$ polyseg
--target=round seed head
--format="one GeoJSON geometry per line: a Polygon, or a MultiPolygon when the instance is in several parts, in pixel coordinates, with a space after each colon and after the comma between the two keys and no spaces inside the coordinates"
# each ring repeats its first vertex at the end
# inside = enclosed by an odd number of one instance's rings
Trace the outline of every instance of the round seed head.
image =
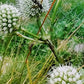
{"type": "MultiPolygon", "coordinates": [[[[7,34],[12,33],[15,29],[14,30],[15,26],[19,25],[16,23],[18,23],[20,14],[18,10],[14,7],[10,5],[4,4],[2,5],[0,5],[0,33],[2,33],[2,35],[3,37],[4,35],[7,36],[7,34]]],[[[0,35],[1,35],[1,34],[0,34],[0,35]]]]}
{"type": "Polygon", "coordinates": [[[48,79],[48,83],[50,84],[54,83],[52,84],[74,84],[72,83],[77,84],[79,84],[77,83],[82,84],[83,84],[82,77],[81,79],[81,75],[77,70],[77,69],[71,66],[60,66],[58,67],[54,67],[52,71],[49,72],[49,76],[50,76],[48,79]]]}
{"type": "Polygon", "coordinates": [[[49,10],[51,2],[49,1],[51,0],[42,0],[44,1],[40,0],[35,0],[37,1],[33,0],[17,0],[17,7],[22,14],[23,17],[31,17],[29,16],[33,17],[37,15],[41,15],[42,12],[47,12],[49,10]]]}

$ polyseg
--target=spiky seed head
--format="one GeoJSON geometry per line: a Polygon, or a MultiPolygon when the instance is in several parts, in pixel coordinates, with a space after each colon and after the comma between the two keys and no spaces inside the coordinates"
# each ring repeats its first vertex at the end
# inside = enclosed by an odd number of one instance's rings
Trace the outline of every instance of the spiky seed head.
{"type": "Polygon", "coordinates": [[[48,75],[50,76],[48,79],[48,84],[79,84],[77,83],[82,84],[83,84],[82,77],[81,79],[81,75],[77,70],[77,69],[71,66],[61,66],[57,67],[54,67],[52,71],[50,71],[48,75]]]}
{"type": "Polygon", "coordinates": [[[18,24],[20,14],[18,10],[13,6],[5,4],[4,4],[0,6],[0,36],[4,36],[8,34],[13,32],[15,26],[17,26],[17,22],[18,24]]]}
{"type": "Polygon", "coordinates": [[[33,2],[34,0],[17,0],[17,7],[22,14],[23,17],[31,17],[29,16],[33,17],[37,15],[39,15],[43,12],[45,12],[49,10],[50,5],[51,1],[49,0],[43,0],[43,2],[41,3],[42,0],[35,0],[38,1],[35,3],[33,2]],[[39,5],[37,4],[43,5],[42,6],[42,10],[39,6],[39,5]],[[37,2],[39,3],[38,4],[37,3],[37,2]]]}

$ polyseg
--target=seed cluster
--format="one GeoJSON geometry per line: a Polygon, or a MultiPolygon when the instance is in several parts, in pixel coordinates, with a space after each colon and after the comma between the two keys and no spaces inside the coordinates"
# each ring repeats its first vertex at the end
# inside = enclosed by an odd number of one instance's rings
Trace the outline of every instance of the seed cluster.
{"type": "Polygon", "coordinates": [[[8,35],[7,34],[12,32],[13,31],[15,26],[16,26],[19,19],[19,14],[18,10],[14,7],[10,5],[4,4],[5,5],[1,5],[0,8],[0,36],[4,35],[8,35]]]}
{"type": "Polygon", "coordinates": [[[83,84],[81,77],[81,75],[78,71],[77,73],[77,69],[72,67],[73,66],[59,66],[61,67],[54,68],[53,71],[52,70],[49,74],[50,78],[48,78],[48,84],[83,84]]]}
{"type": "Polygon", "coordinates": [[[41,3],[42,0],[17,0],[17,7],[22,14],[23,17],[33,17],[37,15],[38,14],[39,15],[43,12],[45,12],[49,10],[50,4],[49,0],[43,0],[43,2],[41,3]]]}

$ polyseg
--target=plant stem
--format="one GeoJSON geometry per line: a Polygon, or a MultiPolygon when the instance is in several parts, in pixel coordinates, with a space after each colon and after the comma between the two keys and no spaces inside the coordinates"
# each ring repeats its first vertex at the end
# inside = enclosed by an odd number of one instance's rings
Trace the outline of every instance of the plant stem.
{"type": "Polygon", "coordinates": [[[56,0],[53,0],[52,4],[51,4],[50,8],[47,13],[39,29],[37,33],[37,35],[40,33],[41,29],[47,18],[47,17],[49,14],[56,0]]]}
{"type": "Polygon", "coordinates": [[[29,64],[28,59],[27,61],[27,67],[29,80],[30,84],[32,84],[31,74],[29,64]]]}
{"type": "Polygon", "coordinates": [[[55,23],[54,22],[54,21],[56,14],[58,8],[61,1],[62,0],[57,0],[56,6],[55,6],[53,15],[52,16],[51,24],[55,23]]]}
{"type": "Polygon", "coordinates": [[[54,55],[57,62],[58,61],[59,63],[59,60],[56,54],[54,45],[48,40],[47,40],[49,48],[50,48],[54,55]]]}
{"type": "MultiPolygon", "coordinates": [[[[37,21],[38,29],[40,27],[41,23],[39,15],[37,15],[37,21]]],[[[41,32],[41,36],[45,35],[44,34],[43,27],[40,32],[41,32]]]]}
{"type": "Polygon", "coordinates": [[[56,61],[60,62],[59,61],[59,60],[57,56],[55,51],[55,47],[50,40],[46,39],[47,40],[43,40],[45,44],[47,44],[53,53],[56,59],[56,61]]]}
{"type": "Polygon", "coordinates": [[[84,23],[81,23],[73,32],[68,38],[67,41],[79,30],[84,23]]]}
{"type": "MultiPolygon", "coordinates": [[[[54,55],[52,53],[47,59],[44,64],[42,68],[37,74],[38,75],[34,75],[36,76],[32,79],[36,78],[36,79],[33,83],[33,84],[37,84],[37,83],[40,77],[41,79],[43,75],[46,74],[49,69],[52,65],[52,63],[51,63],[54,57],[54,55]]],[[[58,65],[59,65],[58,61],[57,64],[58,65]]]]}
{"type": "Polygon", "coordinates": [[[25,36],[18,32],[15,32],[17,36],[18,35],[20,37],[22,37],[28,40],[35,41],[35,40],[26,36],[25,36]]]}
{"type": "MultiPolygon", "coordinates": [[[[23,38],[29,40],[30,40],[34,42],[44,43],[44,41],[40,39],[43,39],[41,38],[37,39],[33,39],[22,34],[18,32],[15,32],[17,36],[18,34],[18,36],[23,38]]],[[[32,44],[34,44],[33,42],[32,44]]]]}
{"type": "Polygon", "coordinates": [[[21,29],[22,31],[29,34],[30,35],[38,39],[40,39],[40,37],[34,34],[27,31],[26,29],[22,28],[21,29]]]}
{"type": "Polygon", "coordinates": [[[83,65],[76,70],[78,71],[84,67],[84,65],[83,65]]]}
{"type": "Polygon", "coordinates": [[[56,20],[56,13],[58,8],[61,1],[62,0],[57,0],[57,2],[53,11],[55,13],[52,14],[51,21],[50,32],[51,36],[51,40],[54,40],[52,39],[53,35],[52,37],[53,33],[53,27],[56,20]]]}

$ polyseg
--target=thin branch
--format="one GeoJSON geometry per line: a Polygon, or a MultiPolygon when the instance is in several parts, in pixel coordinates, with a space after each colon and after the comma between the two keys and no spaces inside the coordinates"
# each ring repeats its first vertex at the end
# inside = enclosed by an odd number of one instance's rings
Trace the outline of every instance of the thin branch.
{"type": "Polygon", "coordinates": [[[84,65],[83,65],[76,70],[78,71],[84,67],[84,65]]]}
{"type": "Polygon", "coordinates": [[[69,36],[67,40],[69,40],[80,28],[83,24],[82,22],[77,28],[78,29],[75,29],[73,33],[69,36]]]}
{"type": "Polygon", "coordinates": [[[37,36],[39,34],[43,25],[46,20],[46,19],[50,12],[56,0],[54,0],[51,5],[50,8],[45,17],[42,24],[41,25],[37,33],[37,36]]]}
{"type": "Polygon", "coordinates": [[[40,39],[40,37],[32,33],[27,31],[26,29],[22,28],[21,29],[22,31],[29,34],[30,35],[38,39],[40,39]]]}
{"type": "Polygon", "coordinates": [[[29,64],[28,59],[27,61],[27,66],[28,76],[30,84],[32,84],[31,74],[29,64]]]}
{"type": "Polygon", "coordinates": [[[26,36],[25,36],[18,32],[15,33],[20,37],[22,37],[28,40],[35,41],[35,40],[26,36]]]}
{"type": "Polygon", "coordinates": [[[59,60],[57,56],[55,50],[55,46],[50,42],[51,41],[47,39],[47,42],[46,43],[49,47],[53,53],[55,57],[55,58],[59,63],[59,60]]]}

